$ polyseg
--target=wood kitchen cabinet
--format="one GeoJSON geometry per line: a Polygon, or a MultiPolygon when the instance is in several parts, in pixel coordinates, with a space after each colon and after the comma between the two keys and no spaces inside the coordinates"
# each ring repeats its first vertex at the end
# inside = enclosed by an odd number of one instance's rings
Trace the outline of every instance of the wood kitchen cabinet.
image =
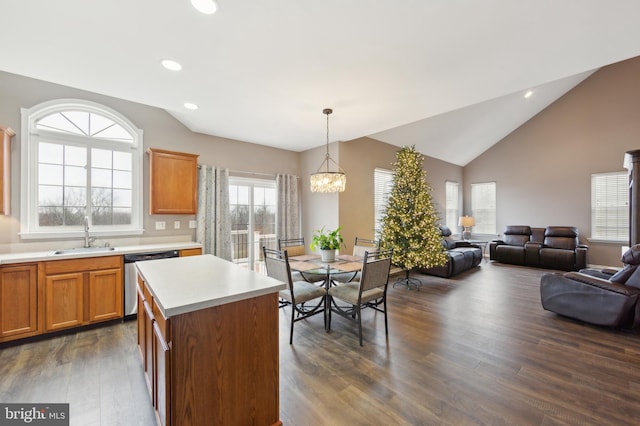
{"type": "Polygon", "coordinates": [[[141,356],[147,386],[151,396],[158,424],[167,426],[170,417],[169,410],[171,374],[170,369],[170,356],[169,337],[166,319],[161,314],[148,289],[142,280],[138,279],[138,302],[143,308],[138,310],[138,345],[141,356]]]}
{"type": "Polygon", "coordinates": [[[158,425],[207,424],[224,424],[227,419],[247,419],[247,407],[233,402],[247,400],[247,393],[255,395],[251,398],[255,417],[262,420],[271,418],[273,422],[264,424],[280,424],[277,420],[278,395],[272,393],[278,377],[277,356],[278,340],[273,325],[277,323],[277,294],[271,294],[166,319],[152,298],[143,301],[152,309],[139,312],[138,342],[148,386],[155,411],[158,425]],[[275,361],[271,371],[267,372],[255,366],[275,361]],[[234,334],[250,328],[253,338],[245,338],[234,334]],[[224,406],[224,414],[207,410],[203,407],[224,406]],[[256,368],[264,375],[254,376],[256,368]],[[199,389],[195,396],[190,390],[199,389]],[[248,316],[246,312],[253,312],[255,316],[248,316]]]}
{"type": "Polygon", "coordinates": [[[11,139],[16,133],[10,128],[0,126],[0,206],[0,214],[6,215],[10,215],[11,185],[11,169],[10,165],[11,159],[11,139]]]}
{"type": "Polygon", "coordinates": [[[83,274],[80,272],[76,273],[52,274],[45,277],[45,325],[46,331],[54,331],[66,328],[79,326],[83,324],[83,274]]]}
{"type": "Polygon", "coordinates": [[[200,248],[193,248],[191,249],[183,249],[179,251],[179,256],[181,257],[188,256],[192,256],[201,255],[202,253],[202,249],[200,248]]]}
{"type": "Polygon", "coordinates": [[[122,256],[106,256],[87,258],[43,262],[43,279],[45,290],[45,331],[54,331],[123,317],[123,283],[122,279],[123,261],[122,256]]]}
{"type": "Polygon", "coordinates": [[[37,265],[33,264],[0,267],[0,342],[3,342],[36,335],[42,333],[42,311],[39,307],[39,302],[42,298],[42,288],[38,285],[37,274],[37,265]]]}
{"type": "Polygon", "coordinates": [[[196,214],[197,210],[197,163],[198,155],[148,148],[150,177],[149,202],[150,214],[196,214]]]}
{"type": "Polygon", "coordinates": [[[89,282],[89,312],[88,321],[92,323],[123,317],[123,297],[122,268],[117,267],[108,269],[89,272],[88,276],[89,282]]]}

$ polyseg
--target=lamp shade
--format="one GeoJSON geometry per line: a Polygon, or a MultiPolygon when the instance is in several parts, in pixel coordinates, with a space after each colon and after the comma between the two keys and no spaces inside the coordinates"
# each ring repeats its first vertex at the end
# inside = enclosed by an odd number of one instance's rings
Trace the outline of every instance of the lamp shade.
{"type": "Polygon", "coordinates": [[[463,216],[459,218],[459,226],[465,227],[466,228],[471,227],[475,225],[475,221],[473,217],[469,216],[463,216]]]}
{"type": "Polygon", "coordinates": [[[345,190],[346,182],[346,177],[344,173],[340,172],[319,172],[311,175],[310,180],[311,192],[342,192],[345,190]]]}

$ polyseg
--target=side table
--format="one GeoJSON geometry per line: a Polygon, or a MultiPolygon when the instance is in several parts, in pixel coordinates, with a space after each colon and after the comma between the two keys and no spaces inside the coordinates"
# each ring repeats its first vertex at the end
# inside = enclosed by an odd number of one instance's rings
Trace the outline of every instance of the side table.
{"type": "Polygon", "coordinates": [[[470,239],[468,240],[460,240],[471,244],[472,244],[480,246],[482,251],[483,257],[483,259],[486,263],[487,259],[486,254],[486,249],[490,241],[486,240],[480,240],[470,239]]]}

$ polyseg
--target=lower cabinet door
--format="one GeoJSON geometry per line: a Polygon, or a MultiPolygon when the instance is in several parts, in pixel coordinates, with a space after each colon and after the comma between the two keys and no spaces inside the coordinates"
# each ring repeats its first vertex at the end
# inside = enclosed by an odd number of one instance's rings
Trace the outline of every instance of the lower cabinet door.
{"type": "Polygon", "coordinates": [[[53,331],[82,325],[83,321],[83,273],[67,273],[69,274],[50,275],[46,276],[45,287],[45,327],[46,331],[53,331]]]}
{"type": "Polygon", "coordinates": [[[12,266],[0,268],[0,342],[38,334],[39,330],[38,323],[38,300],[37,267],[33,264],[23,266],[12,266]]]}
{"type": "Polygon", "coordinates": [[[89,273],[89,322],[96,322],[120,318],[123,314],[123,293],[122,273],[121,269],[110,269],[106,270],[93,271],[89,273]]]}

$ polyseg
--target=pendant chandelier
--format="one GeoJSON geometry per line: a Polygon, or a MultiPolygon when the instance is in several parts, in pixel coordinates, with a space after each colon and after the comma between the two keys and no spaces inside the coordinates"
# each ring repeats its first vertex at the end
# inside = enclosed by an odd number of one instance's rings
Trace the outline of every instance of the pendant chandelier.
{"type": "Polygon", "coordinates": [[[327,108],[322,111],[327,117],[327,128],[326,151],[325,159],[321,164],[317,172],[311,175],[310,180],[311,192],[322,192],[326,193],[335,192],[342,192],[345,190],[346,182],[346,176],[344,172],[336,162],[329,156],[329,115],[333,112],[332,109],[327,108]],[[331,172],[329,169],[330,162],[334,164],[337,167],[338,171],[331,172]]]}

